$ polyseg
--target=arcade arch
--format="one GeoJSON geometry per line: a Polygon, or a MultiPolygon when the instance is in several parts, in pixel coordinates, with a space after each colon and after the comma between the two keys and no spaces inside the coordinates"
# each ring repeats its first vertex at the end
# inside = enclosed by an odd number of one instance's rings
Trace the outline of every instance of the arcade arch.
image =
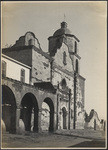
{"type": "Polygon", "coordinates": [[[24,123],[25,127],[26,132],[27,131],[31,131],[38,132],[38,114],[39,110],[37,101],[35,97],[32,93],[26,93],[22,99],[21,104],[20,119],[22,119],[24,123]]]}
{"type": "Polygon", "coordinates": [[[63,129],[67,129],[67,112],[65,107],[63,107],[62,110],[62,125],[63,129]]]}
{"type": "Polygon", "coordinates": [[[16,102],[15,97],[13,92],[8,86],[4,85],[2,85],[2,118],[4,122],[6,127],[6,131],[8,131],[10,133],[15,133],[16,131],[16,102]]]}
{"type": "MultiPolygon", "coordinates": [[[[49,120],[46,120],[48,124],[49,128],[48,126],[48,131],[51,132],[55,131],[54,130],[54,106],[53,101],[49,98],[45,98],[43,102],[45,104],[46,103],[47,104],[47,108],[49,108],[48,112],[49,110],[49,118],[45,118],[47,119],[49,120]]],[[[42,118],[41,117],[41,119],[42,119],[42,118]]]]}

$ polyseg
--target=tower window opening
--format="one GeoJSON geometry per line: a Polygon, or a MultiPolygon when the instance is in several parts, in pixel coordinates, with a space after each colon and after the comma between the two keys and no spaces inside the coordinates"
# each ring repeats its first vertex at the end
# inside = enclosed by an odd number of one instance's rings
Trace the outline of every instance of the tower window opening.
{"type": "Polygon", "coordinates": [[[28,42],[28,45],[35,45],[35,43],[34,39],[30,39],[28,42]]]}
{"type": "Polygon", "coordinates": [[[61,85],[63,89],[66,88],[66,80],[64,78],[61,83],[61,85]]]}
{"type": "Polygon", "coordinates": [[[75,53],[77,53],[77,42],[75,40],[75,53]]]}
{"type": "Polygon", "coordinates": [[[21,79],[20,77],[21,82],[25,82],[25,70],[23,69],[21,69],[21,79]]]}
{"type": "Polygon", "coordinates": [[[66,65],[67,64],[66,61],[66,52],[64,50],[63,57],[63,64],[66,65]]]}
{"type": "Polygon", "coordinates": [[[79,71],[79,64],[77,63],[79,63],[77,59],[76,60],[76,73],[80,72],[79,71]]]}
{"type": "Polygon", "coordinates": [[[4,61],[2,61],[2,76],[5,77],[6,77],[6,69],[7,63],[4,61]]]}
{"type": "Polygon", "coordinates": [[[71,108],[71,119],[75,118],[74,117],[73,114],[73,110],[71,108]]]}

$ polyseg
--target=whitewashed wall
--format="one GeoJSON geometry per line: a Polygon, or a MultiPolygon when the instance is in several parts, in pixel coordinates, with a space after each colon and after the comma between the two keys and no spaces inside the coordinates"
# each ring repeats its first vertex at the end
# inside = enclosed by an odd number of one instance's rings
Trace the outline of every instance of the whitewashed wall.
{"type": "Polygon", "coordinates": [[[2,55],[2,60],[6,62],[7,66],[6,67],[6,77],[7,77],[20,81],[21,71],[21,69],[24,69],[25,71],[25,83],[28,83],[29,85],[30,75],[30,69],[28,66],[27,68],[25,64],[23,67],[23,64],[17,61],[12,61],[14,60],[8,57],[7,58],[3,56],[2,55]]]}

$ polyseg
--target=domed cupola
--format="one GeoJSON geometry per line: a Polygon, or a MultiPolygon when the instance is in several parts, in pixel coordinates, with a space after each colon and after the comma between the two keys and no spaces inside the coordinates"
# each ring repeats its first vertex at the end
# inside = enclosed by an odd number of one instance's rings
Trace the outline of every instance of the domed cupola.
{"type": "Polygon", "coordinates": [[[61,24],[61,28],[56,31],[55,32],[53,35],[54,37],[64,35],[71,35],[71,31],[67,28],[67,23],[66,22],[62,22],[61,24]]]}
{"type": "Polygon", "coordinates": [[[61,28],[55,31],[53,35],[54,36],[51,36],[48,38],[49,42],[49,52],[50,56],[54,57],[57,51],[57,49],[60,49],[63,43],[67,46],[71,56],[75,54],[74,53],[78,55],[78,44],[79,40],[76,36],[71,33],[71,31],[67,28],[67,24],[64,20],[61,24],[61,28]]]}

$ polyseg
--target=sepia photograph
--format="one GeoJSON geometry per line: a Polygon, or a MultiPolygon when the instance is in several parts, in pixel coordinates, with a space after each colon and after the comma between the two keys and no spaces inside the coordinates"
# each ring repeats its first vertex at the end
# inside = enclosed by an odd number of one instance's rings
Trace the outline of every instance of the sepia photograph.
{"type": "Polygon", "coordinates": [[[1,4],[1,149],[58,149],[83,149],[87,148],[90,149],[107,148],[107,69],[107,1],[2,1],[1,4]]]}

